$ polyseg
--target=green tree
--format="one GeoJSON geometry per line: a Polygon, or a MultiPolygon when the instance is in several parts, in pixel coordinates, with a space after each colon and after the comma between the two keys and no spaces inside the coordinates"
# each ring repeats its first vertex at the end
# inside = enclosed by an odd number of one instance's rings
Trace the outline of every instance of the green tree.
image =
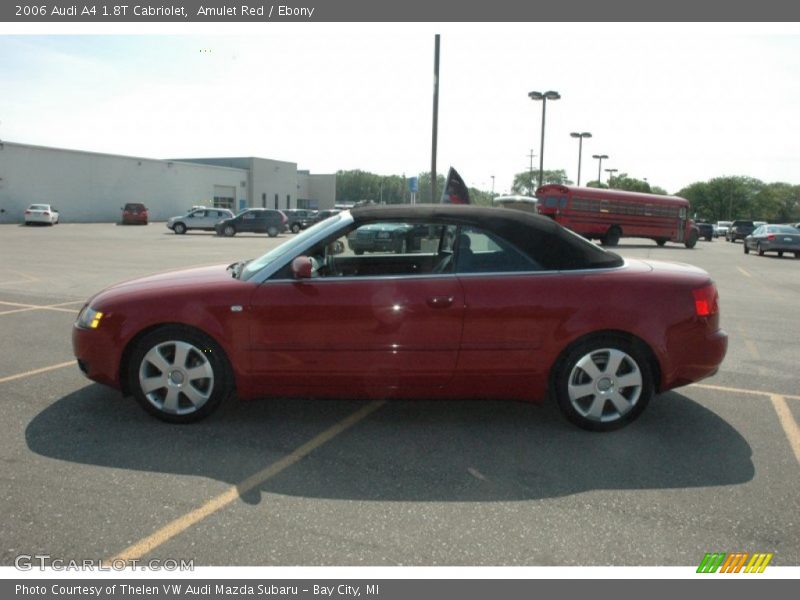
{"type": "MultiPolygon", "coordinates": [[[[531,175],[530,171],[521,172],[516,174],[512,183],[511,192],[514,194],[533,196],[538,185],[538,170],[533,172],[533,179],[531,182],[531,175]]],[[[561,169],[557,170],[543,170],[542,177],[543,184],[557,184],[568,185],[573,182],[567,178],[565,170],[561,169]]]]}

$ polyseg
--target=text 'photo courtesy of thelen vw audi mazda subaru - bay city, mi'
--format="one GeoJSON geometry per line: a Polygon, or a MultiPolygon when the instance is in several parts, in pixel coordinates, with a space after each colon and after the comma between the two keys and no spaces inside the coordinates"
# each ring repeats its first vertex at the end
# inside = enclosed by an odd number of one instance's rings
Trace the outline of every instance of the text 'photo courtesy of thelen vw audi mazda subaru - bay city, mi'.
{"type": "Polygon", "coordinates": [[[89,378],[132,395],[147,412],[168,422],[186,423],[208,416],[232,393],[243,399],[266,397],[509,399],[538,402],[552,397],[568,420],[585,429],[601,431],[619,428],[638,417],[654,395],[714,375],[726,353],[727,335],[719,327],[718,292],[708,273],[692,265],[625,258],[600,247],[546,217],[508,209],[442,204],[359,207],[341,212],[306,229],[260,257],[235,263],[162,273],[114,285],[93,296],[83,308],[73,329],[73,346],[80,368],[89,378]],[[392,234],[402,230],[402,242],[382,246],[370,237],[392,234]],[[360,252],[359,240],[368,238],[371,252],[360,252]]]}

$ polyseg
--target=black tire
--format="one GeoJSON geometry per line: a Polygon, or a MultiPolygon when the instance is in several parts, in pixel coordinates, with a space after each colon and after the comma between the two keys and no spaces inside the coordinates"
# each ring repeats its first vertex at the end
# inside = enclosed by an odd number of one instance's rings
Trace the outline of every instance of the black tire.
{"type": "Polygon", "coordinates": [[[799,251],[795,251],[794,254],[795,259],[800,259],[800,253],[799,251]]]}
{"type": "Polygon", "coordinates": [[[555,395],[559,408],[567,419],[579,427],[592,431],[611,431],[625,426],[637,418],[647,406],[654,393],[653,375],[649,362],[641,349],[625,339],[608,336],[600,336],[580,343],[572,348],[557,364],[553,382],[555,395]],[[588,370],[593,370],[596,374],[592,377],[588,370]],[[619,383],[630,383],[623,387],[619,383]],[[606,372],[610,368],[615,370],[606,372]]]}
{"type": "Polygon", "coordinates": [[[778,253],[777,253],[779,258],[782,258],[783,256],[783,251],[778,251],[778,253]]]}
{"type": "Polygon", "coordinates": [[[659,247],[663,247],[666,244],[667,240],[662,238],[654,240],[659,247]]]}
{"type": "Polygon", "coordinates": [[[222,230],[223,235],[227,237],[232,237],[236,234],[236,230],[234,226],[232,225],[226,225],[222,230]]]}
{"type": "Polygon", "coordinates": [[[757,252],[759,256],[763,256],[764,255],[764,251],[760,243],[758,243],[757,246],[757,252]]]}
{"type": "Polygon", "coordinates": [[[705,235],[705,240],[710,242],[713,241],[713,236],[709,235],[707,235],[706,237],[705,235]]]}
{"type": "Polygon", "coordinates": [[[617,246],[619,242],[622,232],[617,226],[613,226],[606,232],[605,236],[601,240],[603,245],[608,246],[617,246]]]}
{"type": "Polygon", "coordinates": [[[186,225],[181,222],[179,222],[174,224],[173,229],[174,233],[180,235],[185,234],[187,230],[187,229],[186,225]]]}
{"type": "Polygon", "coordinates": [[[362,249],[356,249],[358,250],[354,250],[354,254],[358,256],[359,256],[363,255],[365,251],[362,249]]]}
{"type": "Polygon", "coordinates": [[[299,233],[301,229],[300,225],[296,223],[291,226],[291,232],[295,234],[299,233]]]}
{"type": "Polygon", "coordinates": [[[698,233],[695,231],[690,231],[688,237],[684,242],[685,247],[690,249],[695,247],[698,240],[698,233]]]}
{"type": "Polygon", "coordinates": [[[267,235],[270,237],[276,237],[279,233],[277,228],[273,226],[270,226],[267,230],[267,235]]]}
{"type": "Polygon", "coordinates": [[[744,253],[745,254],[749,254],[750,250],[748,246],[746,240],[743,245],[744,253]]]}
{"type": "Polygon", "coordinates": [[[210,415],[232,391],[233,381],[228,361],[219,345],[206,335],[193,329],[177,326],[165,326],[146,335],[139,340],[131,355],[128,384],[135,399],[148,413],[166,422],[182,424],[198,421],[210,415]],[[148,380],[153,382],[146,392],[144,387],[148,380]]]}

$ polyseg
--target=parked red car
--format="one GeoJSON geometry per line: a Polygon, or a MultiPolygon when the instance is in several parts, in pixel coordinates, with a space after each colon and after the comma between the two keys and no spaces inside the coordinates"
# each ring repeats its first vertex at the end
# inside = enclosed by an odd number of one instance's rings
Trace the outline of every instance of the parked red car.
{"type": "Polygon", "coordinates": [[[346,211],[308,229],[255,260],[159,274],[115,285],[92,297],[83,308],[73,330],[73,346],[80,367],[88,377],[133,396],[149,413],[170,422],[189,422],[208,416],[234,390],[242,399],[269,396],[516,399],[537,402],[553,396],[568,419],[587,430],[612,430],[637,418],[653,395],[713,375],[725,356],[728,336],[719,328],[718,293],[708,273],[690,265],[620,258],[544,217],[519,211],[452,205],[411,206],[370,206],[346,211]],[[400,254],[391,249],[357,256],[347,245],[348,234],[381,223],[408,223],[416,236],[400,254]]]}
{"type": "Polygon", "coordinates": [[[148,210],[144,204],[140,203],[126,203],[122,210],[122,224],[137,224],[148,225],[148,210]]]}

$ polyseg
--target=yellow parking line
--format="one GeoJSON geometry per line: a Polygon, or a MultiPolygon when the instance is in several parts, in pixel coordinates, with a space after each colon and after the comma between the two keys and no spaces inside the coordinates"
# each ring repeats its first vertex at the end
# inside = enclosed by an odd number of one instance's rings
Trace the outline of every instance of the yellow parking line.
{"type": "Polygon", "coordinates": [[[73,361],[66,362],[25,372],[0,378],[0,383],[3,383],[27,377],[34,375],[59,369],[70,366],[74,366],[77,362],[73,361]]]}
{"type": "Polygon", "coordinates": [[[737,269],[744,275],[748,277],[752,277],[752,275],[747,271],[741,267],[737,266],[737,269]]]}
{"type": "Polygon", "coordinates": [[[3,301],[0,301],[0,305],[21,307],[6,311],[0,312],[0,315],[12,314],[29,311],[38,310],[47,310],[72,313],[77,313],[79,309],[60,308],[72,304],[82,303],[84,301],[73,301],[49,305],[39,305],[27,304],[3,301]]]}
{"type": "Polygon", "coordinates": [[[365,418],[383,405],[386,401],[374,401],[358,410],[307,442],[285,457],[268,466],[239,483],[233,486],[196,509],[174,520],[157,531],[125,549],[106,562],[110,563],[117,560],[134,560],[142,557],[192,526],[228,505],[244,494],[252,490],[296,463],[316,449],[365,418]]]}
{"type": "Polygon", "coordinates": [[[784,397],[772,394],[770,396],[771,401],[798,463],[800,463],[800,430],[790,410],[784,397]]]}

